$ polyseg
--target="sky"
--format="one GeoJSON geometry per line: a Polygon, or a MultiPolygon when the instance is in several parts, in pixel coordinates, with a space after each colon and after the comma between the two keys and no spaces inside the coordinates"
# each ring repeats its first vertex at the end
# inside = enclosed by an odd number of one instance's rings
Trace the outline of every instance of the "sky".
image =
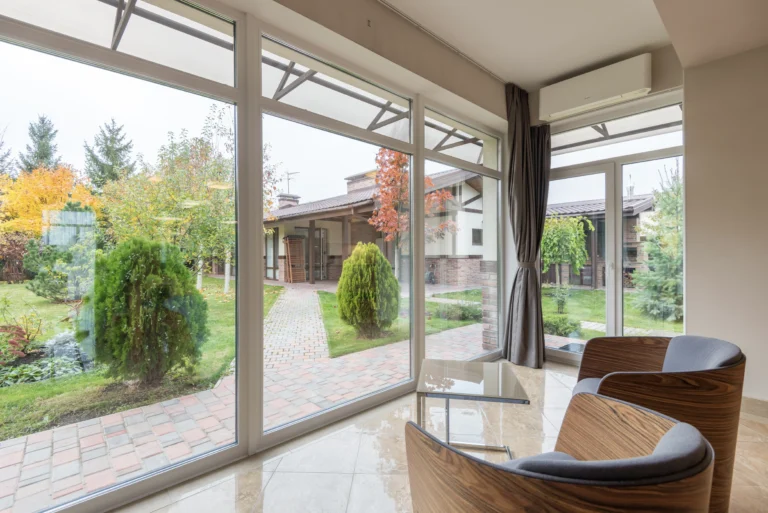
{"type": "MultiPolygon", "coordinates": [[[[206,116],[212,106],[225,107],[224,103],[168,87],[5,43],[0,43],[0,59],[5,77],[16,77],[12,80],[0,80],[0,135],[16,159],[28,142],[28,125],[40,115],[49,116],[58,132],[56,142],[63,161],[79,170],[84,170],[84,142],[91,143],[101,124],[114,118],[133,142],[134,156],[142,155],[147,162],[154,163],[159,148],[168,141],[168,132],[178,133],[185,128],[192,136],[199,135],[206,116]]],[[[346,193],[346,177],[375,168],[376,146],[265,114],[263,130],[264,143],[269,145],[271,162],[278,164],[279,190],[287,193],[286,172],[299,173],[291,177],[290,192],[301,197],[301,202],[314,201],[346,193]]],[[[677,132],[668,134],[555,156],[551,159],[553,168],[639,152],[682,145],[682,134],[677,132]]],[[[604,198],[604,186],[594,183],[600,176],[551,184],[549,203],[604,198]]],[[[633,165],[632,176],[636,194],[650,193],[658,184],[659,161],[633,165]]],[[[449,168],[427,160],[426,175],[449,168]]]]}

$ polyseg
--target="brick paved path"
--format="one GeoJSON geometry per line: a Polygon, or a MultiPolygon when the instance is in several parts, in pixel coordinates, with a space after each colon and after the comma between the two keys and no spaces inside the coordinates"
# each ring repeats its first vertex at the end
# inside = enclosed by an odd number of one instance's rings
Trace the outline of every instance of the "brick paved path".
{"type": "MultiPolygon", "coordinates": [[[[211,390],[14,439],[0,442],[0,513],[29,513],[53,506],[232,442],[235,437],[235,376],[226,376],[211,390]]],[[[315,289],[329,287],[322,285],[287,287],[265,321],[265,429],[270,429],[329,407],[404,381],[410,374],[410,341],[403,341],[332,359],[328,357],[326,338],[315,289]]],[[[482,324],[475,324],[427,336],[427,357],[462,360],[482,353],[482,324]]]]}

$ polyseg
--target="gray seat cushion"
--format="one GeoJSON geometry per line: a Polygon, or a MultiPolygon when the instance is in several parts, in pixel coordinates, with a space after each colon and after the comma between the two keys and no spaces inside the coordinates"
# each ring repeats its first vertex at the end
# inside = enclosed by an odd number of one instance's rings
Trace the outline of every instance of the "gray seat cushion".
{"type": "Polygon", "coordinates": [[[582,461],[575,459],[567,454],[559,452],[546,453],[531,457],[517,459],[503,464],[508,468],[556,477],[597,481],[617,482],[661,478],[690,469],[701,463],[707,454],[706,443],[697,429],[688,424],[681,423],[676,425],[662,437],[651,455],[626,459],[582,461]]]}
{"type": "Polygon", "coordinates": [[[573,395],[584,392],[589,393],[596,394],[600,383],[600,378],[585,378],[578,382],[575,386],[573,390],[573,395]]]}
{"type": "Polygon", "coordinates": [[[662,371],[667,372],[682,372],[708,370],[724,367],[738,362],[742,354],[738,346],[719,339],[696,336],[676,336],[670,342],[665,357],[662,371]]]}

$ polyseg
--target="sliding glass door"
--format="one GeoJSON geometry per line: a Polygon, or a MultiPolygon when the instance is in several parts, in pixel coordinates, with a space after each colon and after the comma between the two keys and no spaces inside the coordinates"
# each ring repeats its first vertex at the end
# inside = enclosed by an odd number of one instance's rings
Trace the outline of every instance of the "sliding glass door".
{"type": "Polygon", "coordinates": [[[579,359],[588,339],[603,336],[672,336],[683,333],[683,239],[684,217],[682,160],[680,148],[671,149],[626,156],[593,164],[552,169],[541,256],[542,303],[546,346],[549,355],[573,361],[579,359]]]}

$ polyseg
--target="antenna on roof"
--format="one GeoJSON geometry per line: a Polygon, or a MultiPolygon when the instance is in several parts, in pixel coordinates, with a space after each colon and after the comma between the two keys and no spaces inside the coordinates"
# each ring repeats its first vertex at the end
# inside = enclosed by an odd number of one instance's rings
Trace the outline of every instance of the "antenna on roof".
{"type": "Polygon", "coordinates": [[[627,193],[628,199],[632,199],[633,198],[634,188],[635,188],[632,180],[632,176],[630,172],[629,176],[629,180],[628,182],[627,193]]]}
{"type": "Polygon", "coordinates": [[[287,184],[287,194],[290,194],[290,186],[291,176],[296,175],[301,173],[299,172],[285,172],[285,177],[287,184]]]}

